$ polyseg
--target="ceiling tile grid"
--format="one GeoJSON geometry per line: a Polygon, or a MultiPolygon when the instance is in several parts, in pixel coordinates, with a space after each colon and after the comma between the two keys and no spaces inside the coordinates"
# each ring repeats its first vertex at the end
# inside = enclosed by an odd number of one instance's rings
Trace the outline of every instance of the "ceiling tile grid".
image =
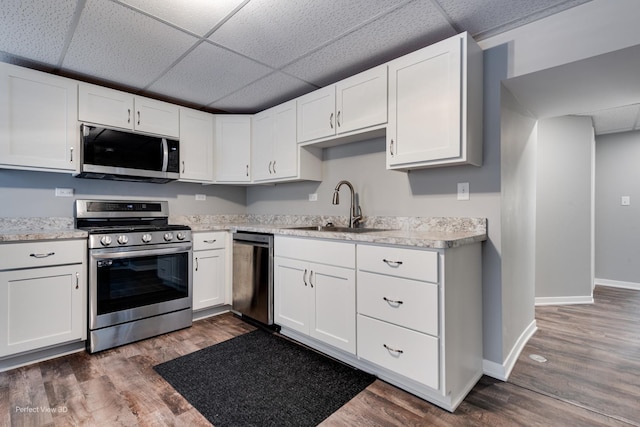
{"type": "Polygon", "coordinates": [[[271,0],[252,0],[208,38],[212,41],[276,68],[281,67],[312,50],[319,47],[351,29],[407,0],[297,0],[293,1],[271,0]]]}
{"type": "Polygon", "coordinates": [[[580,114],[593,117],[593,124],[597,135],[621,132],[626,132],[636,130],[640,130],[640,104],[633,104],[594,112],[580,114]]]}
{"type": "Polygon", "coordinates": [[[204,106],[228,95],[254,81],[271,73],[272,69],[256,62],[207,42],[203,42],[148,88],[149,91],[161,94],[165,94],[177,99],[186,99],[204,106]]]}
{"type": "Polygon", "coordinates": [[[434,6],[431,0],[415,0],[385,15],[313,53],[285,67],[283,71],[319,86],[324,86],[428,45],[457,34],[456,32],[434,6]],[[425,27],[430,30],[425,33],[425,27]]]}
{"type": "Polygon", "coordinates": [[[198,39],[151,18],[116,3],[102,0],[87,0],[73,37],[62,65],[66,69],[132,87],[143,88],[158,77],[182,55],[196,43],[198,39]]]}
{"type": "Polygon", "coordinates": [[[178,1],[136,0],[119,0],[121,3],[129,5],[199,36],[204,36],[241,4],[245,0],[228,0],[222,1],[218,0],[204,1],[200,0],[178,1]]]}
{"type": "Polygon", "coordinates": [[[42,63],[53,65],[57,64],[64,49],[66,36],[73,19],[77,2],[76,0],[38,1],[0,0],[0,51],[42,63]]]}

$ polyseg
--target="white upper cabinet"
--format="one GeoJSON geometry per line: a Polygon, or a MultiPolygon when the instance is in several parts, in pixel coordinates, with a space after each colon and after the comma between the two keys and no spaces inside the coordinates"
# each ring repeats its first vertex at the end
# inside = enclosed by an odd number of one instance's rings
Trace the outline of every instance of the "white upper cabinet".
{"type": "Polygon", "coordinates": [[[180,181],[184,181],[206,183],[211,183],[214,178],[213,166],[214,158],[214,116],[208,113],[187,108],[180,107],[180,181]]]}
{"type": "Polygon", "coordinates": [[[482,165],[482,51],[466,32],[453,37],[397,59],[389,63],[389,121],[387,129],[387,169],[406,169],[465,164],[482,165]]]}
{"type": "Polygon", "coordinates": [[[91,84],[80,83],[79,87],[78,108],[78,120],[87,122],[177,138],[179,134],[179,107],[176,105],[115,90],[91,84]]]}
{"type": "Polygon", "coordinates": [[[221,183],[249,183],[251,180],[250,168],[251,146],[251,115],[215,115],[215,139],[214,143],[215,163],[215,181],[221,183]]]}
{"type": "Polygon", "coordinates": [[[7,64],[0,63],[0,163],[2,167],[60,172],[76,171],[79,167],[79,128],[77,124],[77,82],[57,76],[7,64]]]}
{"type": "Polygon", "coordinates": [[[297,103],[298,142],[302,143],[360,130],[386,123],[387,119],[387,65],[382,65],[356,75],[298,98],[297,103]]]}

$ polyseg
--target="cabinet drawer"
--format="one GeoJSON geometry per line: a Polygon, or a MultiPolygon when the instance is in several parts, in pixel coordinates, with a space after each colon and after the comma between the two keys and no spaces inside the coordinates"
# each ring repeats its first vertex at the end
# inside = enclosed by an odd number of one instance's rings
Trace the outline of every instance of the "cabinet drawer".
{"type": "Polygon", "coordinates": [[[274,249],[276,256],[305,260],[321,264],[331,265],[348,268],[355,268],[355,244],[302,238],[295,238],[275,236],[274,249]]]}
{"type": "Polygon", "coordinates": [[[227,232],[199,232],[197,233],[192,233],[193,245],[193,250],[195,251],[213,249],[218,249],[225,248],[226,244],[227,232]]]}
{"type": "Polygon", "coordinates": [[[365,315],[432,335],[438,336],[438,286],[434,284],[358,271],[357,284],[357,296],[358,312],[365,315]]]}
{"type": "Polygon", "coordinates": [[[58,241],[52,240],[50,241],[43,241],[23,243],[9,243],[0,245],[0,270],[39,267],[55,265],[76,264],[84,262],[87,254],[87,244],[86,240],[78,240],[58,241]]]}
{"type": "Polygon", "coordinates": [[[357,261],[358,269],[360,270],[435,283],[438,283],[438,252],[434,251],[417,250],[394,247],[378,246],[358,245],[357,261]]]}
{"type": "Polygon", "coordinates": [[[358,314],[357,340],[358,357],[369,361],[435,389],[439,389],[439,370],[438,339],[433,337],[364,316],[358,314]]]}

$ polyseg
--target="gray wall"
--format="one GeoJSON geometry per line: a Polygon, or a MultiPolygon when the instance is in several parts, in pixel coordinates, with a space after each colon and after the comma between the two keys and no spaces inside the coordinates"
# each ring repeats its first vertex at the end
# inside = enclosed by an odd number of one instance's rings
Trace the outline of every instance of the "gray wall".
{"type": "Polygon", "coordinates": [[[590,297],[592,293],[592,185],[593,147],[593,131],[590,117],[564,117],[542,120],[538,121],[536,203],[536,251],[535,256],[536,298],[571,297],[590,297]]]}
{"type": "Polygon", "coordinates": [[[536,119],[529,114],[505,88],[502,92],[501,126],[502,186],[502,310],[503,334],[502,353],[503,359],[507,357],[523,332],[533,323],[535,316],[534,310],[535,292],[535,232],[536,144],[537,134],[536,119]]]}
{"type": "Polygon", "coordinates": [[[596,236],[596,251],[595,274],[598,279],[627,282],[640,285],[640,203],[640,132],[626,132],[596,137],[596,236]],[[630,196],[631,202],[630,206],[621,206],[621,196],[630,196]]]}
{"type": "Polygon", "coordinates": [[[73,178],[69,173],[49,173],[0,169],[0,217],[73,217],[73,201],[77,198],[127,198],[148,200],[159,199],[169,201],[169,211],[171,215],[206,214],[241,214],[245,212],[246,191],[244,187],[218,186],[203,186],[198,184],[175,182],[164,184],[157,184],[126,182],[73,178]],[[62,188],[73,188],[75,193],[73,198],[55,197],[55,187],[62,188]],[[195,201],[195,194],[203,194],[207,196],[205,201],[195,201]]]}

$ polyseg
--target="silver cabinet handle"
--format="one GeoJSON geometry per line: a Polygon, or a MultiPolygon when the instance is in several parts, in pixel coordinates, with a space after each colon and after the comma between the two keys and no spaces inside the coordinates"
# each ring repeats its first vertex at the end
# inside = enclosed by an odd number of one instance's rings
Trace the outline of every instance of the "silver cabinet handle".
{"type": "Polygon", "coordinates": [[[394,156],[394,141],[392,138],[390,141],[390,152],[391,156],[394,156]]]}
{"type": "Polygon", "coordinates": [[[185,173],[185,163],[186,162],[182,161],[182,173],[185,173]]]}
{"type": "Polygon", "coordinates": [[[314,273],[311,269],[309,276],[309,283],[312,289],[314,286],[314,285],[312,281],[312,277],[314,273]]]}
{"type": "Polygon", "coordinates": [[[79,274],[77,271],[75,274],[76,278],[75,282],[76,284],[75,289],[79,289],[79,274]]]}
{"type": "Polygon", "coordinates": [[[138,119],[137,121],[137,125],[140,125],[140,112],[138,109],[137,114],[138,119]]]}
{"type": "Polygon", "coordinates": [[[337,114],[336,119],[337,127],[340,127],[341,126],[340,119],[341,111],[338,111],[337,114]]]}
{"type": "Polygon", "coordinates": [[[128,109],[127,112],[128,112],[128,116],[127,123],[131,123],[131,109],[128,109]]]}
{"type": "Polygon", "coordinates": [[[195,261],[195,271],[198,271],[199,266],[198,262],[198,258],[196,256],[195,261]]]}
{"type": "Polygon", "coordinates": [[[51,252],[47,253],[32,253],[31,252],[30,257],[39,258],[44,258],[55,255],[55,252],[51,252]]]}
{"type": "Polygon", "coordinates": [[[272,171],[272,167],[273,161],[270,161],[268,167],[269,174],[270,174],[274,173],[272,171]]]}
{"type": "Polygon", "coordinates": [[[333,129],[334,127],[333,125],[333,121],[334,113],[331,113],[330,116],[329,125],[330,123],[330,128],[333,129]]]}
{"type": "Polygon", "coordinates": [[[305,269],[303,275],[303,281],[305,286],[308,286],[307,279],[307,275],[308,271],[309,270],[305,269]]]}
{"type": "Polygon", "coordinates": [[[215,243],[218,240],[216,239],[212,239],[210,240],[203,240],[204,243],[211,244],[215,243]]]}
{"type": "Polygon", "coordinates": [[[390,352],[396,353],[398,354],[402,354],[404,351],[400,349],[398,349],[388,346],[385,344],[383,344],[384,348],[388,350],[390,352]]]}
{"type": "Polygon", "coordinates": [[[383,297],[383,300],[390,304],[391,305],[402,305],[403,303],[403,301],[399,300],[393,300],[386,298],[388,297],[383,297]]]}
{"type": "Polygon", "coordinates": [[[74,147],[70,147],[70,163],[73,163],[73,155],[74,147]]]}
{"type": "Polygon", "coordinates": [[[403,264],[403,262],[401,261],[395,261],[384,259],[383,258],[383,262],[384,262],[390,266],[395,267],[397,267],[403,264]]]}
{"type": "Polygon", "coordinates": [[[276,162],[274,159],[273,164],[273,173],[276,174],[276,170],[275,168],[276,162]]]}
{"type": "Polygon", "coordinates": [[[247,163],[246,168],[246,175],[248,178],[249,174],[249,166],[247,163]]]}

